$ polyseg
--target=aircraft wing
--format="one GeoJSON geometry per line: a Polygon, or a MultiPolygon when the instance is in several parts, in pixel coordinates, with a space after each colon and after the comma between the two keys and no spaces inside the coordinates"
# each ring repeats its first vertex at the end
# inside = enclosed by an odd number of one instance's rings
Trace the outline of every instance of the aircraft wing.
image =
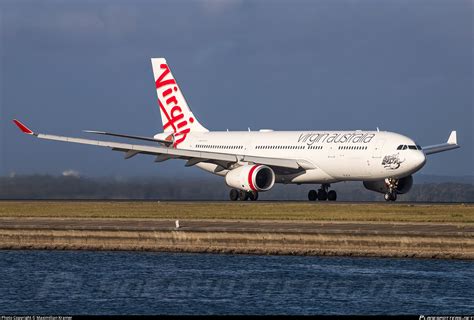
{"type": "Polygon", "coordinates": [[[446,143],[422,147],[422,149],[426,155],[442,152],[458,148],[460,147],[457,143],[457,136],[456,131],[452,131],[446,143]]]}
{"type": "Polygon", "coordinates": [[[74,143],[91,145],[110,148],[115,151],[121,151],[125,153],[125,159],[128,159],[138,154],[156,155],[156,162],[159,162],[174,158],[187,159],[186,166],[191,166],[201,162],[208,162],[218,164],[224,169],[228,168],[230,164],[241,162],[251,162],[265,165],[285,168],[302,170],[316,168],[313,164],[303,160],[286,159],[280,158],[260,157],[214,152],[180,149],[163,146],[151,146],[96,140],[77,138],[38,133],[34,132],[18,120],[12,120],[23,133],[42,139],[60,141],[74,143]]]}
{"type": "Polygon", "coordinates": [[[170,140],[159,139],[147,137],[140,136],[128,135],[116,133],[105,132],[101,131],[89,130],[84,130],[84,132],[88,133],[104,135],[131,139],[142,140],[147,141],[156,142],[169,146],[174,142],[172,139],[170,140]]]}

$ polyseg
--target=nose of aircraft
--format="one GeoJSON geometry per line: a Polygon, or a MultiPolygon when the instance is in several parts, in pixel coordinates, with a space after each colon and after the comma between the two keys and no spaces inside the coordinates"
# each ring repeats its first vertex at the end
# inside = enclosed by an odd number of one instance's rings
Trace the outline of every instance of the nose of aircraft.
{"type": "Polygon", "coordinates": [[[422,168],[426,162],[426,157],[423,151],[416,151],[418,152],[414,152],[412,156],[412,164],[415,170],[418,170],[422,168]]]}

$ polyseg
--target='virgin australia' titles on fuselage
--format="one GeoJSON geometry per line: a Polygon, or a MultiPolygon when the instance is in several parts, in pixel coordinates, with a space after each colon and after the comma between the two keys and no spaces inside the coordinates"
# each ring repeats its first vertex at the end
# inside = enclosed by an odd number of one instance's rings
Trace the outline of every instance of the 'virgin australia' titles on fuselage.
{"type": "Polygon", "coordinates": [[[307,143],[307,145],[311,145],[315,143],[363,143],[368,143],[375,137],[375,133],[365,132],[364,133],[358,132],[313,132],[309,133],[305,132],[301,133],[297,141],[307,143]]]}

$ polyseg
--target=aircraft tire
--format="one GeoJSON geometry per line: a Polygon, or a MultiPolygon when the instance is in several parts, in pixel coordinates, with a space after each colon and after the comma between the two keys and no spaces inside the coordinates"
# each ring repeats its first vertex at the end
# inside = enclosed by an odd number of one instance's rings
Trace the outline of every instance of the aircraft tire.
{"type": "Polygon", "coordinates": [[[327,197],[329,201],[336,201],[337,197],[337,194],[335,190],[331,190],[327,193],[327,197]]]}
{"type": "Polygon", "coordinates": [[[231,189],[229,195],[231,201],[235,201],[238,200],[239,196],[239,194],[238,190],[235,189],[231,189]]]}
{"type": "Polygon", "coordinates": [[[317,200],[318,196],[318,194],[316,190],[310,190],[308,193],[308,199],[309,201],[313,201],[317,200]]]}
{"type": "Polygon", "coordinates": [[[387,201],[396,201],[397,199],[397,195],[394,191],[394,193],[387,193],[384,195],[384,199],[387,201]]]}
{"type": "Polygon", "coordinates": [[[258,192],[248,192],[249,199],[252,201],[254,201],[258,200],[258,192]]]}
{"type": "Polygon", "coordinates": [[[242,191],[239,191],[239,200],[244,201],[248,200],[249,196],[248,192],[244,191],[240,190],[242,191]]]}
{"type": "Polygon", "coordinates": [[[325,190],[321,189],[319,189],[318,192],[318,200],[322,201],[326,201],[328,198],[328,194],[325,190]]]}

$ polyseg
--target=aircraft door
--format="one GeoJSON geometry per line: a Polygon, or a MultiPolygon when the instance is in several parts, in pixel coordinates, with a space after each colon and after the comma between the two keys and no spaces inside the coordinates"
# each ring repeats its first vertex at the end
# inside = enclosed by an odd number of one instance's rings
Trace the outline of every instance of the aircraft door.
{"type": "Polygon", "coordinates": [[[335,145],[331,144],[329,144],[328,147],[329,151],[328,149],[328,158],[331,159],[335,159],[336,157],[336,151],[337,147],[335,145]]]}
{"type": "Polygon", "coordinates": [[[382,152],[385,141],[384,139],[379,139],[381,140],[377,140],[374,147],[372,155],[372,158],[377,159],[382,157],[382,152]]]}

